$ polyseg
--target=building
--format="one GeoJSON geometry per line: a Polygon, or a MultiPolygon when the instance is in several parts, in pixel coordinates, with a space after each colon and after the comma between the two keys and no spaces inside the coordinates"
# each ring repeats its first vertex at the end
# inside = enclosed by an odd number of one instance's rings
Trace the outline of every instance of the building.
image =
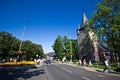
{"type": "Polygon", "coordinates": [[[46,54],[46,58],[52,60],[54,59],[55,53],[53,52],[48,52],[50,53],[46,54]]]}
{"type": "MultiPolygon", "coordinates": [[[[78,43],[78,51],[79,57],[82,61],[86,60],[87,61],[92,60],[94,56],[93,57],[94,52],[98,53],[98,45],[96,44],[98,44],[97,41],[98,40],[93,39],[96,37],[93,37],[94,33],[90,31],[88,31],[86,30],[87,26],[87,20],[88,20],[85,14],[86,13],[83,13],[81,25],[77,27],[79,28],[77,29],[78,43]]],[[[99,59],[98,56],[98,55],[94,57],[98,59],[97,60],[99,59]]]]}

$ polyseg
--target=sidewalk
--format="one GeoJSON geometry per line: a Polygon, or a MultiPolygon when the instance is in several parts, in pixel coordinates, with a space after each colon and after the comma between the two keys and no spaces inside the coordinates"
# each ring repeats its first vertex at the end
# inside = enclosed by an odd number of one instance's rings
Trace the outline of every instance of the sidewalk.
{"type": "MultiPolygon", "coordinates": [[[[107,69],[105,73],[101,72],[104,70],[102,69],[92,67],[88,67],[83,65],[82,66],[71,63],[62,63],[60,62],[58,63],[65,64],[76,67],[85,69],[90,71],[97,72],[104,74],[108,74],[107,69]]],[[[111,75],[119,76],[120,78],[120,72],[118,72],[111,70],[110,76],[111,75]]]]}
{"type": "Polygon", "coordinates": [[[109,74],[107,70],[106,69],[105,73],[103,73],[103,69],[95,68],[91,67],[87,67],[85,65],[83,68],[90,71],[97,72],[104,74],[113,75],[116,76],[120,77],[120,72],[118,72],[111,70],[111,73],[109,74]]]}

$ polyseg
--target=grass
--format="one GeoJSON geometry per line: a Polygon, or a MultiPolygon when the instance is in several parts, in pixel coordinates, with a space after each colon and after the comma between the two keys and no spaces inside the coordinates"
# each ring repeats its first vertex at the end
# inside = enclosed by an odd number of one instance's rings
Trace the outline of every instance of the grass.
{"type": "MultiPolygon", "coordinates": [[[[96,68],[100,69],[104,69],[104,65],[101,63],[95,64],[97,63],[92,63],[92,66],[89,66],[89,64],[83,65],[84,66],[96,68]]],[[[111,64],[110,68],[111,70],[115,70],[119,68],[118,67],[112,64],[111,64]]],[[[79,65],[78,62],[79,61],[73,61],[73,64],[78,65],[79,65]]],[[[66,63],[69,63],[69,61],[66,61],[66,63]]]]}
{"type": "MultiPolygon", "coordinates": [[[[92,64],[92,66],[89,66],[88,64],[84,66],[86,66],[96,68],[100,69],[104,69],[104,65],[102,64],[92,64]]],[[[115,70],[119,68],[117,67],[116,66],[111,64],[110,68],[111,70],[115,70]]]]}

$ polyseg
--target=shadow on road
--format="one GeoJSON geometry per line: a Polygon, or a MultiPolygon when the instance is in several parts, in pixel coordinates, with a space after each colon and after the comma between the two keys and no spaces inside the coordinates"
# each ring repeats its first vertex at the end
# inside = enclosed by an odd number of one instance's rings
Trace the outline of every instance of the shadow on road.
{"type": "MultiPolygon", "coordinates": [[[[118,74],[120,74],[120,73],[117,69],[117,71],[111,71],[111,73],[118,74]]],[[[103,71],[97,69],[96,71],[98,72],[102,72],[103,74],[103,71]]]]}
{"type": "Polygon", "coordinates": [[[39,76],[45,73],[45,70],[44,69],[40,69],[33,66],[22,66],[18,67],[17,68],[15,67],[10,68],[12,67],[7,68],[9,67],[4,68],[6,67],[1,67],[0,70],[0,80],[16,80],[20,78],[21,79],[25,80],[30,78],[34,76],[39,76]]]}
{"type": "Polygon", "coordinates": [[[98,72],[103,72],[100,70],[95,70],[98,72]]]}
{"type": "Polygon", "coordinates": [[[113,71],[120,72],[120,68],[118,68],[113,71]]]}

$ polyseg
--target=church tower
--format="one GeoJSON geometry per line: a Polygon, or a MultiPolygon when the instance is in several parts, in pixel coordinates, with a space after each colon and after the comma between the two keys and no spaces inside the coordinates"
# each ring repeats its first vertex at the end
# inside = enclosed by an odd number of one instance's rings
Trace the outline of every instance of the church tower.
{"type": "Polygon", "coordinates": [[[88,61],[94,58],[91,57],[93,57],[93,53],[96,51],[97,53],[98,51],[97,43],[93,38],[94,33],[90,31],[86,31],[87,26],[87,22],[88,20],[85,14],[86,13],[83,13],[82,18],[81,22],[82,20],[80,27],[79,25],[77,30],[78,42],[78,50],[79,58],[82,60],[86,59],[88,61]]]}

